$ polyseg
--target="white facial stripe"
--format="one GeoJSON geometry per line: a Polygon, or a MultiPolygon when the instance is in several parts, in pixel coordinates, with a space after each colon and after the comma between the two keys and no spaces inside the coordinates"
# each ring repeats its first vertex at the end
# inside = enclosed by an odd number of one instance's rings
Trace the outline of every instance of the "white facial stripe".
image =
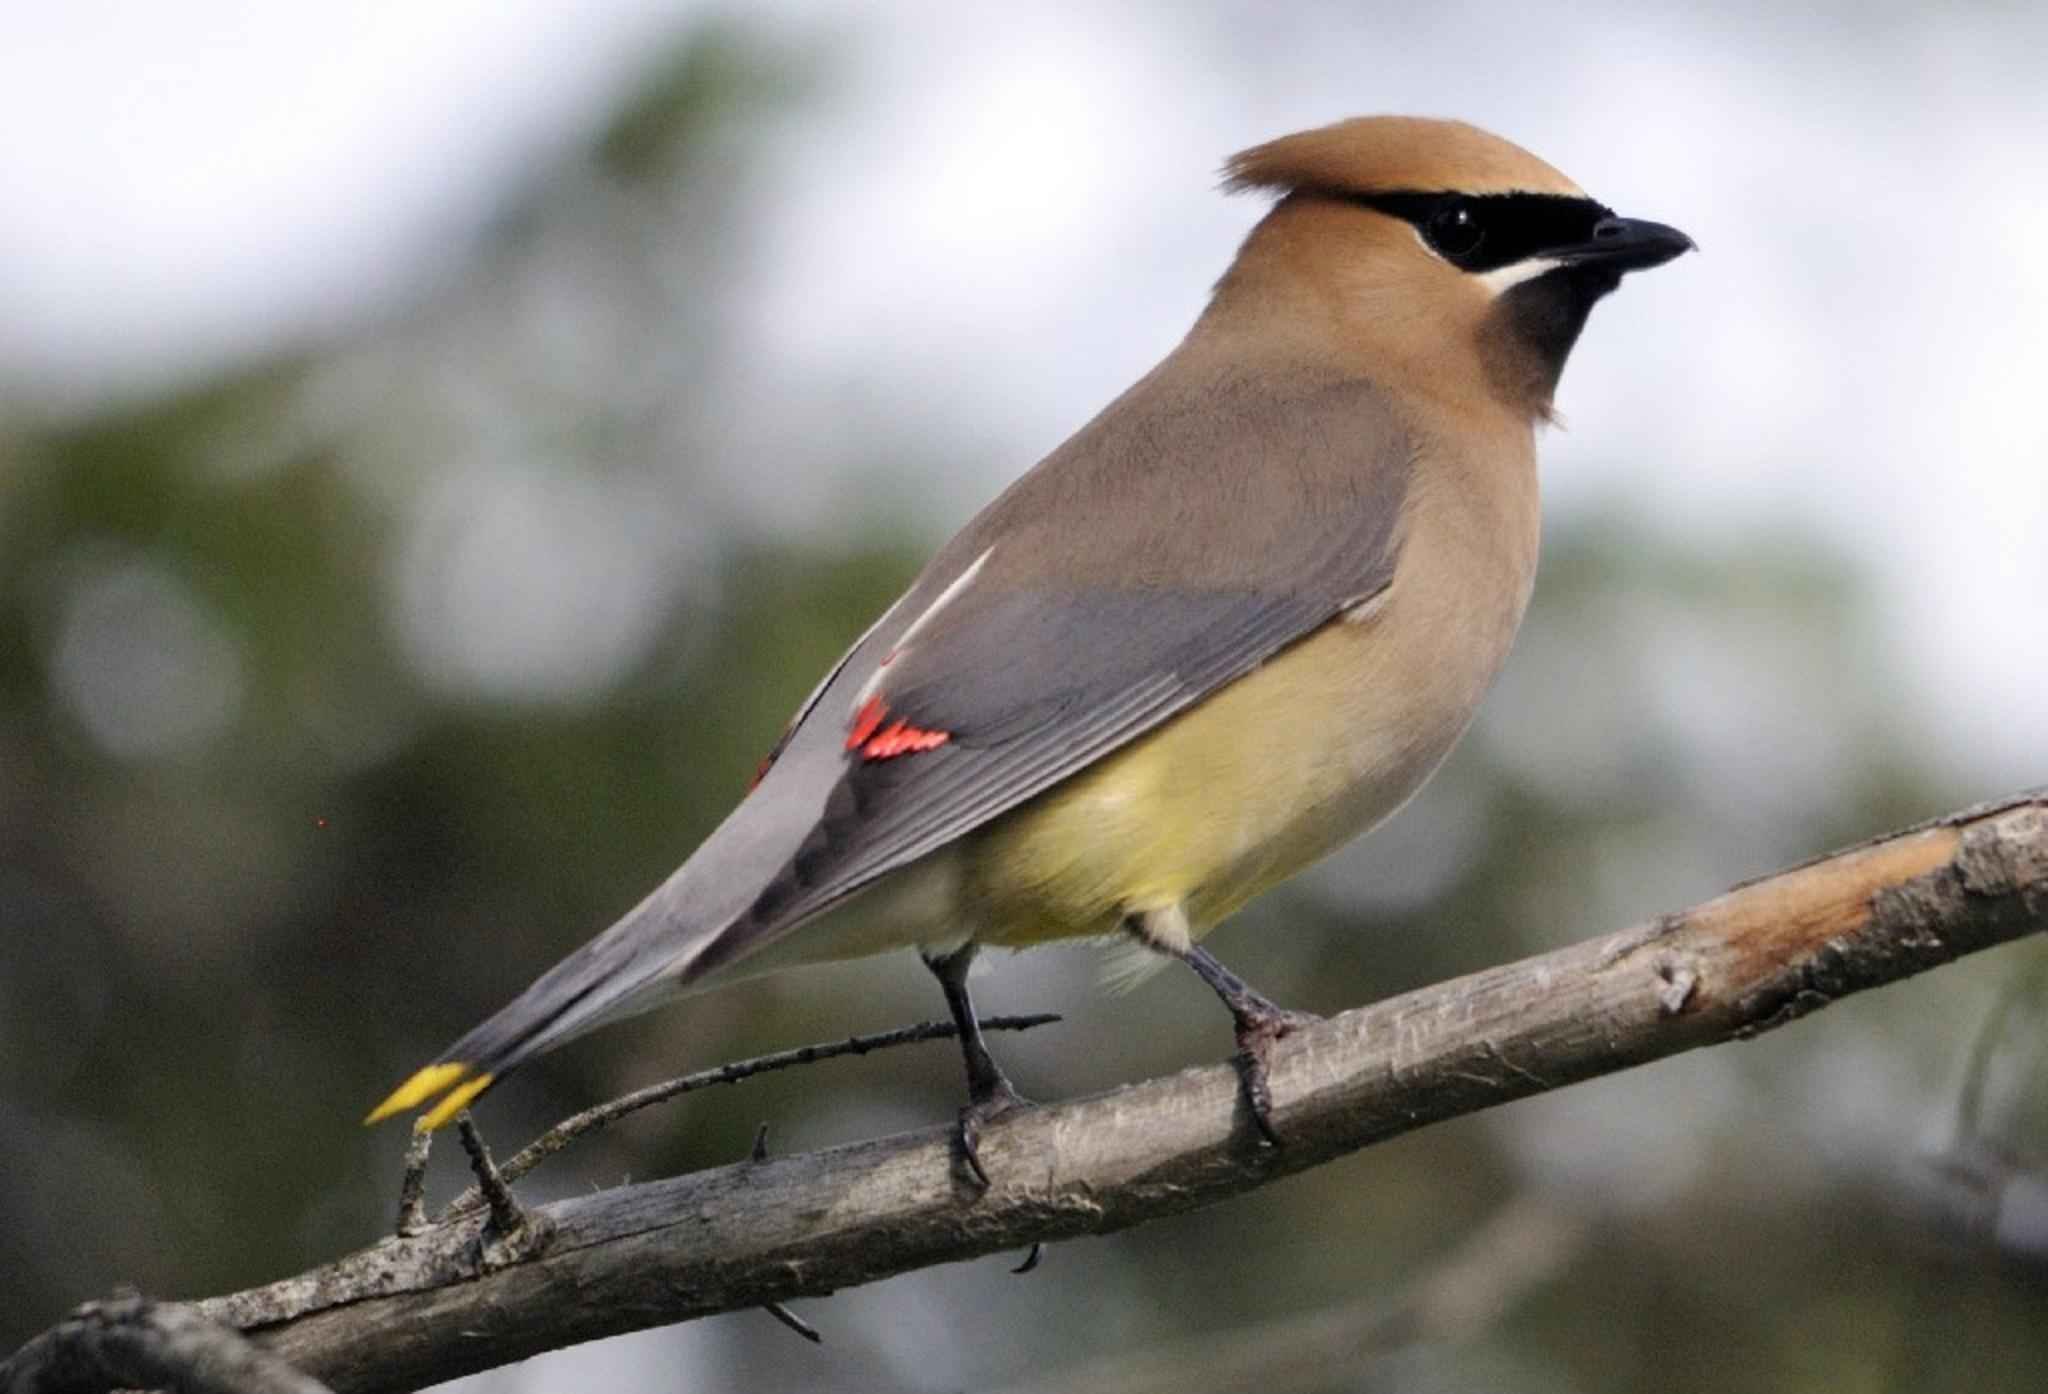
{"type": "Polygon", "coordinates": [[[1563,264],[1559,259],[1551,257],[1530,257],[1478,275],[1477,279],[1496,297],[1514,286],[1543,275],[1563,264]]]}
{"type": "MultiPolygon", "coordinates": [[[[1530,257],[1477,275],[1475,279],[1493,296],[1497,296],[1514,286],[1542,275],[1563,263],[1554,258],[1530,257]]],[[[1429,243],[1420,228],[1411,228],[1419,244],[1434,258],[1445,260],[1429,243]]]]}
{"type": "Polygon", "coordinates": [[[896,640],[883,664],[878,666],[854,697],[852,709],[857,712],[874,693],[886,671],[886,663],[906,651],[915,637],[972,582],[993,551],[992,547],[987,549],[955,578],[922,613],[917,616],[896,640]]]}

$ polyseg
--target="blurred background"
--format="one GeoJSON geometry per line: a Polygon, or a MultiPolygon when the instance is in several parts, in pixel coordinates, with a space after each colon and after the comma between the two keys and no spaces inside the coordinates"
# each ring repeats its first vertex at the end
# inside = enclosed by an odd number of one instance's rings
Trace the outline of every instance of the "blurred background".
{"type": "MultiPolygon", "coordinates": [[[[2048,778],[2048,425],[2038,388],[2048,304],[2048,9],[2021,5],[1333,5],[937,5],[80,1],[8,8],[0,88],[0,1351],[116,1283],[191,1298],[278,1278],[371,1241],[390,1226],[404,1129],[355,1126],[387,1088],[658,882],[724,813],[810,683],[967,515],[1171,347],[1261,205],[1213,191],[1223,155],[1281,132],[1368,110],[1462,115],[1529,145],[1621,211],[1682,225],[1705,249],[1605,303],[1567,371],[1545,457],[1548,551],[1529,625],[1485,716],[1430,790],[1380,835],[1255,906],[1213,941],[1222,957],[1282,1002],[1327,1012],[1629,923],[1845,841],[2048,778]]],[[[823,1349],[750,1312],[579,1348],[463,1382],[469,1391],[1261,1388],[1268,1390],[2038,1390],[2048,1376],[2048,946],[2032,942],[1851,1002],[1755,1043],[1693,1055],[1407,1137],[1212,1211],[1055,1249],[1028,1278],[991,1259],[800,1304],[823,1349]]],[[[733,989],[580,1042],[490,1097],[480,1121],[499,1149],[599,1097],[723,1059],[943,1014],[929,978],[906,955],[733,989]]],[[[952,1048],[937,1045],[771,1077],[645,1115],[534,1175],[533,1199],[737,1159],[762,1119],[783,1151],[942,1121],[960,1094],[952,1048]]],[[[1107,997],[1088,948],[1000,960],[978,989],[984,1011],[1062,1010],[1066,1024],[998,1044],[1025,1093],[1058,1099],[1227,1055],[1227,1022],[1186,974],[1107,997]]],[[[445,1147],[432,1182],[445,1199],[464,1179],[445,1147]]]]}

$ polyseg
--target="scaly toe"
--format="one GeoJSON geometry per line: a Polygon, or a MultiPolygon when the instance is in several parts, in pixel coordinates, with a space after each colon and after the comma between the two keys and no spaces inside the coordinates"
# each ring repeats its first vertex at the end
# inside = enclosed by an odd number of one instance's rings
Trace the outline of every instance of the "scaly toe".
{"type": "Polygon", "coordinates": [[[1272,1119],[1273,1104],[1267,1070],[1262,1053],[1247,1048],[1239,1052],[1235,1058],[1248,1108],[1254,1123],[1265,1142],[1276,1149],[1283,1145],[1272,1119]]]}
{"type": "Polygon", "coordinates": [[[1242,1081],[1248,1107],[1255,1125],[1265,1141],[1276,1149],[1283,1145],[1272,1118],[1273,1105],[1268,1074],[1268,1055],[1274,1043],[1295,1031],[1317,1023],[1322,1019],[1310,1013],[1275,1009],[1271,1012],[1240,1020],[1237,1032],[1238,1053],[1235,1059],[1242,1081]]]}
{"type": "Polygon", "coordinates": [[[1031,1106],[1030,1102],[1004,1082],[985,1095],[962,1107],[959,1114],[955,1137],[961,1159],[980,1187],[986,1190],[992,1183],[979,1155],[979,1143],[982,1126],[1009,1114],[1031,1106]]]}

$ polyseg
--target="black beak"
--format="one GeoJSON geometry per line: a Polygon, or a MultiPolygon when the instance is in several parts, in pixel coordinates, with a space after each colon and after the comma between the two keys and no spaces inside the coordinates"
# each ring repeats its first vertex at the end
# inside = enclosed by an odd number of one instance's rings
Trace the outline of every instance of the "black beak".
{"type": "Polygon", "coordinates": [[[1552,250],[1544,254],[1568,265],[1595,265],[1618,274],[1657,267],[1697,247],[1691,238],[1678,229],[1652,221],[1608,216],[1596,224],[1590,240],[1552,250]]]}

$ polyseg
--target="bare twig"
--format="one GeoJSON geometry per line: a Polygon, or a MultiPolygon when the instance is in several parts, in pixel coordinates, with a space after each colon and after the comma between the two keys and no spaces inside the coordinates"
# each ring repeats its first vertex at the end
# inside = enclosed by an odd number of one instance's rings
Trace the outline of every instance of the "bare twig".
{"type": "MultiPolygon", "coordinates": [[[[782,1301],[770,1301],[762,1305],[763,1309],[785,1326],[813,1343],[822,1343],[822,1334],[794,1313],[782,1301]]],[[[767,1143],[769,1124],[764,1120],[758,1127],[747,1159],[752,1163],[766,1162],[769,1155],[767,1143]]]]}
{"type": "Polygon", "coordinates": [[[2048,792],[1981,807],[1754,883],[1683,913],[1384,1001],[1291,1033],[1274,1049],[1269,1082],[1285,1149],[1260,1148],[1234,1069],[1210,1065],[1071,1103],[1017,1110],[988,1127],[981,1147],[995,1184],[984,1192],[956,1175],[951,1126],[580,1196],[528,1212],[539,1238],[513,1251],[479,1244],[476,1226],[444,1225],[412,1240],[392,1239],[299,1277],[203,1303],[201,1310],[349,1394],[412,1389],[581,1340],[847,1287],[918,1268],[1081,1234],[1106,1233],[1215,1202],[1421,1126],[1690,1049],[1750,1037],[1850,995],[2048,927],[2048,792]],[[1672,988],[1682,972],[1692,983],[1680,1002],[1672,988]]]}
{"type": "Polygon", "coordinates": [[[818,1330],[793,1312],[783,1303],[778,1300],[763,1304],[762,1309],[796,1334],[815,1344],[822,1344],[822,1335],[818,1330]]]}
{"type": "Polygon", "coordinates": [[[405,1155],[395,1232],[400,1239],[423,1233],[430,1223],[425,1213],[423,1199],[425,1173],[431,1148],[432,1134],[425,1130],[414,1130],[405,1155]]]}
{"type": "Polygon", "coordinates": [[[524,1211],[512,1195],[504,1178],[494,1164],[488,1149],[477,1130],[471,1115],[465,1110],[457,1116],[458,1135],[471,1163],[479,1190],[490,1213],[493,1227],[502,1234],[514,1233],[524,1225],[524,1211]]]}
{"type": "Polygon", "coordinates": [[[327,1387],[231,1329],[208,1319],[192,1307],[131,1297],[82,1305],[59,1325],[33,1339],[0,1365],[0,1394],[100,1394],[111,1389],[173,1387],[185,1394],[328,1394],[327,1387]]]}
{"type": "MultiPolygon", "coordinates": [[[[955,1037],[958,1030],[951,1021],[928,1021],[884,1032],[852,1036],[840,1041],[812,1044],[728,1063],[655,1084],[577,1113],[550,1128],[498,1169],[504,1183],[512,1184],[575,1141],[640,1110],[707,1087],[736,1083],[755,1075],[850,1055],[863,1055],[878,1050],[955,1037]]],[[[1024,1031],[1061,1020],[1056,1013],[984,1017],[981,1024],[985,1031],[1024,1031]]],[[[444,1222],[464,1217],[483,1207],[483,1198],[477,1187],[471,1187],[452,1201],[441,1217],[444,1222]]]]}

